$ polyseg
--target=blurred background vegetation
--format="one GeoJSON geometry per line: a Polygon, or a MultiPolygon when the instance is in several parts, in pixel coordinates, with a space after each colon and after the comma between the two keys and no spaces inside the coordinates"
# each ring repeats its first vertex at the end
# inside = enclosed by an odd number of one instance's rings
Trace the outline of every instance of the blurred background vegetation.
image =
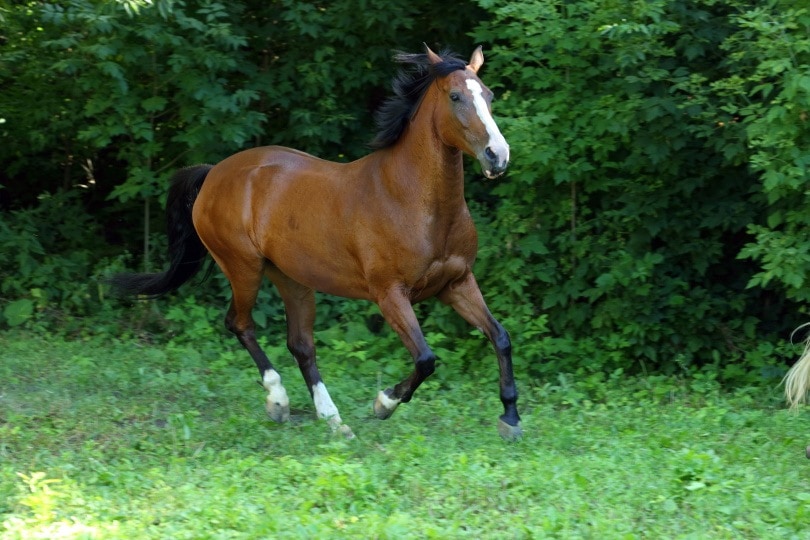
{"type": "MultiPolygon", "coordinates": [[[[158,270],[164,266],[164,203],[168,177],[179,167],[202,162],[214,163],[239,150],[268,143],[292,146],[328,159],[346,161],[365,154],[374,129],[372,114],[390,90],[392,51],[451,48],[465,58],[480,43],[487,59],[481,77],[497,94],[494,113],[514,153],[509,173],[497,182],[485,182],[475,166],[468,167],[467,197],[478,226],[481,246],[475,271],[491,308],[513,335],[519,369],[540,380],[564,371],[595,379],[620,372],[696,373],[730,385],[777,379],[799,351],[789,343],[791,331],[808,320],[810,257],[810,121],[810,12],[805,1],[682,0],[456,1],[338,0],[317,3],[288,0],[61,0],[0,4],[0,325],[73,336],[106,335],[162,342],[226,339],[221,322],[230,291],[221,275],[157,302],[131,304],[111,298],[102,277],[123,269],[158,270]]],[[[317,333],[324,355],[371,362],[393,353],[406,357],[394,334],[382,327],[374,306],[321,296],[317,333]]],[[[467,363],[489,353],[485,343],[445,308],[429,303],[420,311],[429,340],[443,360],[467,363]]],[[[255,315],[277,354],[283,352],[283,310],[268,285],[255,315]]]]}

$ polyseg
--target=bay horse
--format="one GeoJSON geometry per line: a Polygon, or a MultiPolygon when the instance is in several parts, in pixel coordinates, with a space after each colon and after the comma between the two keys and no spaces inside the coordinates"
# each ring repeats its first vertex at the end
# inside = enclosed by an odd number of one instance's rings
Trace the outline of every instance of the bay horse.
{"type": "Polygon", "coordinates": [[[380,419],[388,419],[401,403],[409,402],[418,386],[434,371],[436,356],[427,344],[412,304],[436,296],[491,340],[498,360],[503,415],[499,416],[498,431],[507,441],[521,436],[509,334],[488,310],[472,270],[477,251],[477,233],[464,196],[463,153],[476,158],[487,178],[494,179],[506,171],[510,149],[491,114],[492,93],[477,75],[485,59],[479,46],[467,63],[448,53],[438,55],[425,45],[425,54],[398,54],[394,59],[405,67],[393,81],[393,94],[377,113],[378,132],[371,144],[373,152],[351,163],[330,162],[280,145],[244,150],[216,164],[190,167],[177,172],[170,186],[167,207],[170,266],[164,273],[114,275],[111,284],[125,293],[155,297],[175,290],[199,271],[208,252],[230,282],[233,295],[224,323],[254,359],[267,393],[266,410],[271,419],[282,423],[290,418],[289,400],[279,374],[256,340],[252,311],[264,276],[276,286],[286,310],[287,347],[296,360],[314,402],[317,416],[327,421],[332,430],[353,438],[352,429],[344,425],[318,371],[313,334],[315,291],[374,302],[412,356],[415,370],[401,382],[377,393],[372,412],[380,419]]]}

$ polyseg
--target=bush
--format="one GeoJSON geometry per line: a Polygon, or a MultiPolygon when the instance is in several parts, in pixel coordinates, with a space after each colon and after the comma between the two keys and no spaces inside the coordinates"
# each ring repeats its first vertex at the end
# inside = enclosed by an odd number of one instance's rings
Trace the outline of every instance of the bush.
{"type": "MultiPolygon", "coordinates": [[[[747,350],[800,324],[796,308],[777,291],[751,287],[763,283],[757,268],[745,256],[781,258],[786,251],[769,251],[757,223],[769,214],[761,194],[774,173],[794,185],[805,171],[788,152],[806,147],[807,125],[775,120],[764,129],[765,118],[783,118],[779,97],[804,96],[798,73],[807,71],[803,60],[785,49],[803,49],[807,25],[806,10],[782,10],[790,1],[757,8],[746,2],[657,1],[627,4],[596,0],[555,5],[536,2],[479,2],[495,14],[474,32],[479,41],[495,44],[488,60],[487,77],[499,77],[502,100],[495,104],[514,154],[510,177],[491,191],[503,201],[494,209],[493,229],[481,261],[482,273],[509,283],[507,304],[531,303],[535,312],[547,313],[550,331],[569,343],[562,356],[595,369],[651,366],[673,372],[684,366],[744,361],[747,350]],[[762,159],[763,149],[779,140],[783,158],[762,159]],[[762,70],[783,56],[782,72],[762,70]],[[729,101],[731,87],[735,97],[750,104],[745,110],[729,101]],[[758,75],[741,85],[740,70],[758,75]],[[775,33],[782,36],[780,44],[767,40],[775,33]],[[789,162],[790,174],[779,172],[789,162]]],[[[789,242],[801,243],[801,236],[790,236],[789,242]]],[[[804,260],[798,253],[791,268],[804,260]]]]}
{"type": "Polygon", "coordinates": [[[73,193],[41,195],[38,207],[10,212],[0,222],[0,250],[9,255],[0,259],[0,291],[4,300],[2,309],[3,321],[10,327],[33,321],[45,322],[57,320],[64,314],[83,316],[94,314],[99,310],[103,300],[103,288],[97,277],[111,268],[123,266],[120,257],[105,258],[103,252],[99,250],[97,238],[102,236],[101,231],[73,193]]]}

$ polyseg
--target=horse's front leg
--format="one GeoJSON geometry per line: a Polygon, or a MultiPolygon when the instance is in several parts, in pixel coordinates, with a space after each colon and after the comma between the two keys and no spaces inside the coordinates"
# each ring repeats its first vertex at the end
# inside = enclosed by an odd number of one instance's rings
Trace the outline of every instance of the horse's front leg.
{"type": "Polygon", "coordinates": [[[498,430],[502,437],[507,440],[514,440],[522,436],[522,430],[516,404],[518,395],[514,378],[511,350],[511,341],[508,333],[491,314],[484,300],[479,287],[472,272],[468,272],[464,278],[449,285],[438,296],[441,301],[449,305],[469,323],[483,332],[493,345],[498,360],[500,380],[500,398],[504,407],[504,414],[499,417],[498,430]]]}
{"type": "Polygon", "coordinates": [[[414,392],[423,381],[434,372],[436,357],[427,344],[414,312],[411,302],[399,288],[393,287],[384,293],[377,303],[386,321],[397,333],[405,346],[411,354],[414,362],[414,370],[412,374],[395,386],[379,392],[375,400],[373,407],[375,415],[382,420],[391,416],[399,404],[410,401],[414,392]]]}

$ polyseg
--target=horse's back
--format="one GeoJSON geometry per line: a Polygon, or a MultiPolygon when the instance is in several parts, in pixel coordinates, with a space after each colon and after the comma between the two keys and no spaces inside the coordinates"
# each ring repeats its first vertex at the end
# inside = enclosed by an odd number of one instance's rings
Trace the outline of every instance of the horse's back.
{"type": "Polygon", "coordinates": [[[261,174],[262,181],[281,181],[305,178],[309,175],[316,175],[323,170],[340,168],[341,164],[324,160],[302,151],[282,146],[264,146],[249,149],[239,152],[219,162],[213,167],[206,180],[206,184],[210,186],[226,182],[228,186],[233,187],[255,178],[257,174],[267,170],[273,174],[261,174]]]}
{"type": "Polygon", "coordinates": [[[266,146],[245,150],[229,157],[216,164],[208,174],[197,199],[198,213],[213,216],[233,213],[234,208],[251,208],[257,210],[278,204],[296,204],[304,191],[314,196],[317,191],[322,195],[304,198],[308,203],[314,204],[326,194],[334,195],[336,180],[343,165],[321,159],[301,151],[281,146],[266,146]]]}

